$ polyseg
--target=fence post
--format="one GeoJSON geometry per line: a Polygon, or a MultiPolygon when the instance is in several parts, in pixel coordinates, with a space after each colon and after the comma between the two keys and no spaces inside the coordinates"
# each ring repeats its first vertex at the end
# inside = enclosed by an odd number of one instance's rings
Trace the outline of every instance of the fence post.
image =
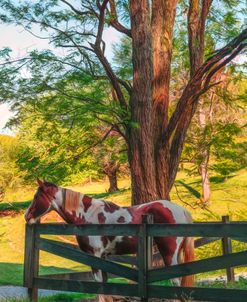
{"type": "Polygon", "coordinates": [[[30,301],[35,302],[38,300],[38,289],[34,287],[34,278],[38,276],[39,260],[39,251],[35,246],[35,240],[37,237],[36,228],[36,224],[31,224],[33,225],[26,224],[25,237],[25,243],[24,264],[24,286],[28,288],[28,296],[30,301]]]}
{"type": "Polygon", "coordinates": [[[142,225],[141,223],[139,229],[138,250],[138,277],[139,295],[141,299],[141,302],[145,302],[148,301],[147,282],[147,277],[148,269],[151,267],[152,263],[152,240],[147,235],[147,224],[152,223],[153,219],[152,215],[142,215],[142,225]]]}
{"type": "MultiPolygon", "coordinates": [[[[232,243],[231,238],[227,237],[223,237],[222,240],[222,245],[223,255],[231,254],[232,252],[232,243]]],[[[231,267],[227,267],[229,268],[226,268],[227,280],[227,282],[230,282],[235,281],[234,270],[235,269],[231,267]]],[[[228,214],[227,216],[222,216],[222,222],[225,223],[229,223],[230,221],[228,214]]]]}

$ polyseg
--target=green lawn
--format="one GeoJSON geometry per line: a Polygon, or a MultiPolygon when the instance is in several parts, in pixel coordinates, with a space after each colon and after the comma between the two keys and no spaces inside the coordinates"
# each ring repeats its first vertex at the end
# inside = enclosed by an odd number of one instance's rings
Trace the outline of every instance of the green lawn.
{"type": "MultiPolygon", "coordinates": [[[[67,294],[61,293],[63,294],[58,294],[50,296],[43,297],[39,297],[38,301],[41,302],[80,302],[85,301],[83,302],[89,301],[91,300],[92,302],[93,295],[80,294],[74,293],[67,294]]],[[[29,302],[29,300],[24,298],[22,299],[12,298],[10,299],[0,299],[0,302],[29,302]]]]}
{"type": "MultiPolygon", "coordinates": [[[[236,175],[226,180],[216,178],[212,179],[212,188],[213,192],[210,205],[206,208],[202,208],[198,206],[200,201],[199,197],[200,193],[200,178],[189,177],[184,173],[180,173],[176,183],[177,190],[174,188],[171,195],[173,201],[186,207],[192,213],[194,220],[201,221],[211,221],[220,220],[222,215],[229,215],[235,220],[247,220],[247,200],[246,196],[247,188],[247,171],[241,171],[236,175]],[[191,204],[194,209],[187,204],[191,204]]],[[[6,195],[6,201],[0,203],[0,211],[11,210],[10,215],[0,217],[0,285],[7,284],[22,285],[22,271],[24,240],[24,228],[25,224],[23,215],[25,210],[29,204],[36,189],[25,190],[23,195],[17,190],[15,194],[19,199],[14,199],[10,202],[10,196],[6,195]]],[[[83,186],[74,186],[70,188],[96,197],[113,201],[122,206],[130,205],[130,184],[128,180],[121,180],[119,186],[121,190],[114,194],[107,193],[107,184],[103,182],[90,184],[83,186]]],[[[40,270],[42,274],[85,270],[89,269],[82,265],[49,254],[41,251],[41,265],[40,270]]],[[[216,242],[198,249],[196,253],[198,258],[203,258],[221,254],[221,247],[220,242],[216,242]]],[[[234,241],[234,250],[238,250],[246,249],[246,244],[240,244],[234,241]]]]}

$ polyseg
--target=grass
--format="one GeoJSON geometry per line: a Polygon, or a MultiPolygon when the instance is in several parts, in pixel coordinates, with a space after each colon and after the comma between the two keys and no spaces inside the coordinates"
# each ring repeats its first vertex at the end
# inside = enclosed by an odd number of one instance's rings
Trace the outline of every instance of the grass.
{"type": "Polygon", "coordinates": [[[208,282],[198,283],[198,286],[202,287],[219,288],[226,288],[243,289],[247,289],[247,278],[243,277],[240,277],[238,281],[231,282],[227,283],[225,281],[219,280],[208,282]]]}
{"type": "MultiPolygon", "coordinates": [[[[176,187],[171,191],[171,199],[176,203],[183,205],[192,213],[194,220],[201,221],[211,221],[220,220],[222,215],[230,215],[232,220],[247,220],[247,201],[246,197],[247,187],[247,171],[243,170],[231,178],[225,179],[215,177],[211,179],[212,193],[211,203],[206,207],[200,207],[200,194],[201,186],[199,177],[189,177],[183,172],[179,173],[176,183],[176,187]]],[[[18,189],[15,193],[7,192],[6,199],[0,205],[0,213],[6,212],[8,215],[0,217],[0,285],[12,284],[13,285],[21,285],[23,269],[24,229],[25,224],[23,215],[25,210],[28,206],[35,192],[35,188],[27,188],[22,191],[18,189]]],[[[124,179],[119,182],[120,191],[113,194],[107,192],[107,183],[103,182],[89,184],[82,186],[72,186],[69,188],[95,197],[96,198],[110,200],[122,206],[130,205],[130,184],[128,180],[124,179]]],[[[40,273],[44,274],[74,271],[88,270],[89,268],[53,255],[41,251],[41,260],[40,273]]],[[[221,254],[221,247],[220,242],[216,242],[196,250],[197,258],[204,258],[221,254]]],[[[246,244],[234,242],[233,247],[235,251],[246,249],[246,244]]],[[[211,273],[199,275],[203,278],[210,275],[211,273]]],[[[55,216],[51,215],[49,219],[54,220],[55,216]]],[[[224,274],[224,270],[215,273],[224,274]]],[[[70,237],[69,240],[74,241],[70,237]]]]}
{"type": "MultiPolygon", "coordinates": [[[[38,301],[41,302],[72,302],[89,301],[95,296],[91,295],[82,294],[72,293],[68,294],[62,293],[63,294],[58,294],[50,296],[39,297],[38,301]]],[[[19,298],[21,299],[15,298],[8,298],[6,299],[0,299],[0,302],[29,302],[29,300],[25,298],[19,298]]]]}
{"type": "Polygon", "coordinates": [[[0,203],[0,212],[3,211],[12,211],[17,213],[23,211],[27,209],[31,202],[31,200],[27,201],[17,202],[4,202],[0,203]]]}

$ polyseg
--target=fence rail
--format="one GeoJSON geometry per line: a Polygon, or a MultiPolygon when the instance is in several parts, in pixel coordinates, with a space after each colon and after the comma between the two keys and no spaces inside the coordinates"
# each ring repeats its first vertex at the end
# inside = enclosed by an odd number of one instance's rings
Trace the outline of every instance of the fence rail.
{"type": "Polygon", "coordinates": [[[152,283],[154,282],[225,268],[229,269],[234,266],[247,265],[247,251],[233,253],[229,248],[229,240],[223,240],[224,247],[224,255],[177,265],[155,269],[151,268],[151,237],[166,236],[184,236],[203,237],[195,241],[195,246],[201,246],[217,240],[232,237],[245,242],[247,234],[247,222],[234,222],[183,224],[152,224],[151,217],[144,217],[143,223],[138,225],[127,225],[123,224],[113,225],[88,225],[48,224],[42,224],[26,225],[24,275],[24,284],[29,290],[29,296],[32,301],[37,301],[37,288],[89,293],[134,296],[140,297],[143,302],[151,298],[158,298],[177,299],[192,298],[198,301],[209,301],[240,302],[247,301],[247,290],[188,287],[180,287],[156,285],[152,283]],[[135,260],[130,256],[111,256],[107,259],[102,259],[82,252],[74,245],[40,237],[44,235],[50,235],[113,236],[138,236],[138,256],[135,260]],[[113,275],[131,280],[132,284],[107,283],[95,282],[89,277],[88,273],[71,273],[41,276],[39,274],[39,250],[48,252],[104,271],[113,275]],[[129,267],[120,263],[135,264],[136,268],[129,267]]]}

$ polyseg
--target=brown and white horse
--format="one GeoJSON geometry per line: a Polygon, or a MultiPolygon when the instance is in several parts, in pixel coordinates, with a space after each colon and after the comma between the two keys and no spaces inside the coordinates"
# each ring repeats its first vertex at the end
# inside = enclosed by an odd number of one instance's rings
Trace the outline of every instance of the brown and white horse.
{"type": "MultiPolygon", "coordinates": [[[[28,223],[35,223],[43,216],[54,209],[67,223],[80,225],[85,224],[141,224],[142,215],[147,214],[152,214],[154,223],[191,223],[192,221],[190,214],[187,210],[166,200],[159,200],[132,207],[121,207],[111,202],[94,199],[83,194],[59,187],[51,183],[38,180],[39,187],[31,204],[25,214],[25,218],[28,223]]],[[[137,253],[137,241],[136,237],[114,236],[77,236],[78,243],[81,250],[99,257],[115,254],[117,255],[137,253]]],[[[194,258],[194,244],[192,238],[186,237],[153,237],[166,266],[173,265],[184,262],[192,261],[194,258]]],[[[174,280],[177,285],[189,286],[193,285],[193,276],[187,276],[180,279],[174,280]]],[[[107,281],[107,276],[104,272],[93,270],[94,278],[98,281],[107,281]]]]}

